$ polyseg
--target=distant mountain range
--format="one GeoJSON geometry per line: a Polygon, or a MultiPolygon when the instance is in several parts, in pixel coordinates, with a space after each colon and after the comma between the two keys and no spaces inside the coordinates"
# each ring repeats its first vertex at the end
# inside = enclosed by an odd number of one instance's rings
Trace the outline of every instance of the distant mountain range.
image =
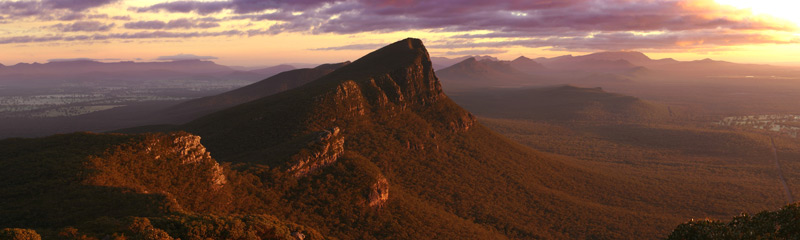
{"type": "Polygon", "coordinates": [[[475,55],[471,56],[465,56],[453,58],[441,57],[431,57],[431,61],[433,62],[433,66],[436,71],[446,68],[470,58],[474,58],[477,60],[485,60],[500,61],[495,57],[484,55],[475,55]]]}
{"type": "Polygon", "coordinates": [[[74,61],[63,61],[51,62],[42,64],[38,63],[21,63],[0,69],[0,74],[73,74],[93,72],[126,72],[149,71],[164,70],[189,73],[206,73],[229,72],[234,70],[228,67],[220,65],[210,61],[196,60],[185,60],[162,62],[119,62],[107,63],[89,60],[78,60],[74,61]]]}
{"type": "Polygon", "coordinates": [[[174,87],[179,88],[182,83],[188,88],[198,88],[240,86],[295,68],[288,65],[282,65],[250,71],[241,71],[209,61],[197,60],[184,60],[164,62],[116,62],[108,63],[89,60],[76,60],[74,61],[61,61],[45,63],[21,63],[0,68],[0,85],[9,87],[42,88],[53,88],[61,86],[104,87],[117,87],[124,86],[141,88],[146,87],[156,88],[161,87],[174,87]],[[194,84],[186,85],[186,82],[194,84]]]}
{"type": "Polygon", "coordinates": [[[579,56],[568,55],[550,58],[540,58],[532,59],[522,56],[510,61],[502,61],[486,56],[481,59],[469,58],[445,68],[437,70],[447,91],[461,91],[473,89],[524,86],[542,86],[558,84],[574,84],[599,86],[609,84],[624,84],[638,81],[642,82],[655,81],[678,81],[685,79],[702,82],[713,76],[746,76],[797,75],[796,71],[791,68],[766,65],[748,64],[741,64],[707,59],[695,61],[678,61],[670,58],[662,59],[652,59],[640,52],[628,51],[621,52],[602,52],[579,56]]]}
{"type": "Polygon", "coordinates": [[[497,89],[485,90],[452,95],[452,98],[461,106],[480,116],[496,118],[533,120],[547,122],[627,122],[657,122],[669,118],[671,114],[668,108],[630,96],[606,92],[600,88],[585,88],[568,85],[563,86],[514,89],[497,89]]]}

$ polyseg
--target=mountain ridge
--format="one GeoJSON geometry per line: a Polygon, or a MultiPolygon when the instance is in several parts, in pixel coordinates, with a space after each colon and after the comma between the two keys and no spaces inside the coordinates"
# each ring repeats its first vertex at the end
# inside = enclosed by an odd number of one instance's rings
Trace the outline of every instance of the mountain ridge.
{"type": "Polygon", "coordinates": [[[252,84],[216,95],[190,100],[164,110],[163,114],[168,116],[178,122],[183,122],[191,120],[206,114],[220,110],[280,92],[295,88],[303,85],[327,74],[342,66],[349,64],[349,61],[347,62],[332,64],[324,64],[313,68],[295,69],[282,72],[252,84]]]}
{"type": "Polygon", "coordinates": [[[52,74],[75,74],[95,72],[130,72],[141,71],[168,70],[191,73],[204,73],[231,72],[235,70],[226,66],[219,65],[211,61],[199,60],[181,60],[165,62],[138,62],[126,61],[107,63],[90,60],[77,60],[75,61],[65,61],[49,62],[44,64],[36,63],[22,63],[2,68],[0,74],[17,74],[33,72],[39,74],[49,73],[52,74]]]}

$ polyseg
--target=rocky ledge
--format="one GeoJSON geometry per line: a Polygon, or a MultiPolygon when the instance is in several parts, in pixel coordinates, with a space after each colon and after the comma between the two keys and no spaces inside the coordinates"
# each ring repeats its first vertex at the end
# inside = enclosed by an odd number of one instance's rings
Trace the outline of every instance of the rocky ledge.
{"type": "Polygon", "coordinates": [[[333,163],[344,153],[344,145],[345,139],[338,127],[334,127],[330,129],[313,133],[311,135],[315,135],[314,139],[308,143],[306,148],[301,149],[300,152],[291,157],[291,163],[287,171],[296,177],[305,176],[318,169],[333,163]]]}

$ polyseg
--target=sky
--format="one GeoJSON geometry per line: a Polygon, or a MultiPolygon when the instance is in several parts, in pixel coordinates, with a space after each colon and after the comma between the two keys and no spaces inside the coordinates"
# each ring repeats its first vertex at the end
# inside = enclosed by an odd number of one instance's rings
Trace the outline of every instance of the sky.
{"type": "Polygon", "coordinates": [[[284,63],[321,63],[353,60],[381,46],[409,37],[422,39],[432,56],[455,57],[466,55],[490,55],[505,59],[512,59],[522,55],[532,58],[607,51],[641,51],[653,58],[671,57],[680,60],[713,59],[747,63],[800,64],[800,17],[793,12],[800,7],[795,1],[771,0],[514,0],[221,0],[214,1],[198,0],[163,1],[159,0],[60,0],[18,1],[0,0],[0,64],[11,65],[21,62],[42,62],[76,59],[92,59],[100,61],[157,61],[187,59],[203,59],[234,66],[266,66],[284,63]]]}

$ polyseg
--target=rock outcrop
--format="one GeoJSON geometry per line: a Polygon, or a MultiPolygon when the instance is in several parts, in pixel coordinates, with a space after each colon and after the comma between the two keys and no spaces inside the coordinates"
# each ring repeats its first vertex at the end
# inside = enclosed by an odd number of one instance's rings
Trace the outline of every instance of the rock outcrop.
{"type": "Polygon", "coordinates": [[[90,166],[99,171],[90,181],[97,185],[120,186],[132,188],[143,193],[161,192],[170,195],[167,189],[175,186],[162,180],[180,177],[167,174],[185,174],[183,177],[196,181],[197,186],[205,191],[215,191],[221,189],[228,181],[223,169],[200,142],[201,137],[185,132],[176,132],[167,134],[146,134],[141,141],[120,145],[115,151],[110,151],[103,155],[90,158],[90,166]],[[166,170],[163,174],[160,170],[166,170]]]}
{"type": "Polygon", "coordinates": [[[465,132],[469,130],[475,123],[476,121],[476,117],[470,113],[468,112],[463,113],[465,114],[456,115],[455,119],[453,119],[450,123],[449,121],[449,126],[452,131],[457,133],[460,132],[465,132]]]}
{"type": "Polygon", "coordinates": [[[223,185],[227,183],[227,177],[224,175],[222,167],[215,160],[211,158],[210,154],[200,142],[201,138],[202,137],[183,132],[170,134],[173,138],[173,144],[170,150],[173,154],[176,154],[176,158],[180,160],[181,164],[195,164],[203,162],[211,162],[211,177],[210,181],[212,188],[217,189],[221,188],[223,185]]]}
{"type": "Polygon", "coordinates": [[[303,240],[307,237],[302,233],[298,232],[294,232],[289,235],[295,239],[293,240],[303,240]]]}
{"type": "Polygon", "coordinates": [[[368,198],[368,207],[381,208],[385,206],[388,200],[389,196],[389,184],[387,179],[383,176],[379,175],[376,181],[370,188],[370,192],[368,198]]]}
{"type": "Polygon", "coordinates": [[[306,148],[301,149],[300,152],[292,156],[288,172],[297,177],[305,176],[318,169],[333,163],[344,153],[344,145],[345,139],[338,127],[334,127],[328,130],[312,133],[315,137],[308,143],[306,148]]]}
{"type": "Polygon", "coordinates": [[[209,153],[200,141],[202,137],[186,133],[174,133],[170,135],[173,137],[171,152],[177,154],[182,164],[187,164],[196,163],[202,161],[202,160],[211,158],[209,153]]]}

